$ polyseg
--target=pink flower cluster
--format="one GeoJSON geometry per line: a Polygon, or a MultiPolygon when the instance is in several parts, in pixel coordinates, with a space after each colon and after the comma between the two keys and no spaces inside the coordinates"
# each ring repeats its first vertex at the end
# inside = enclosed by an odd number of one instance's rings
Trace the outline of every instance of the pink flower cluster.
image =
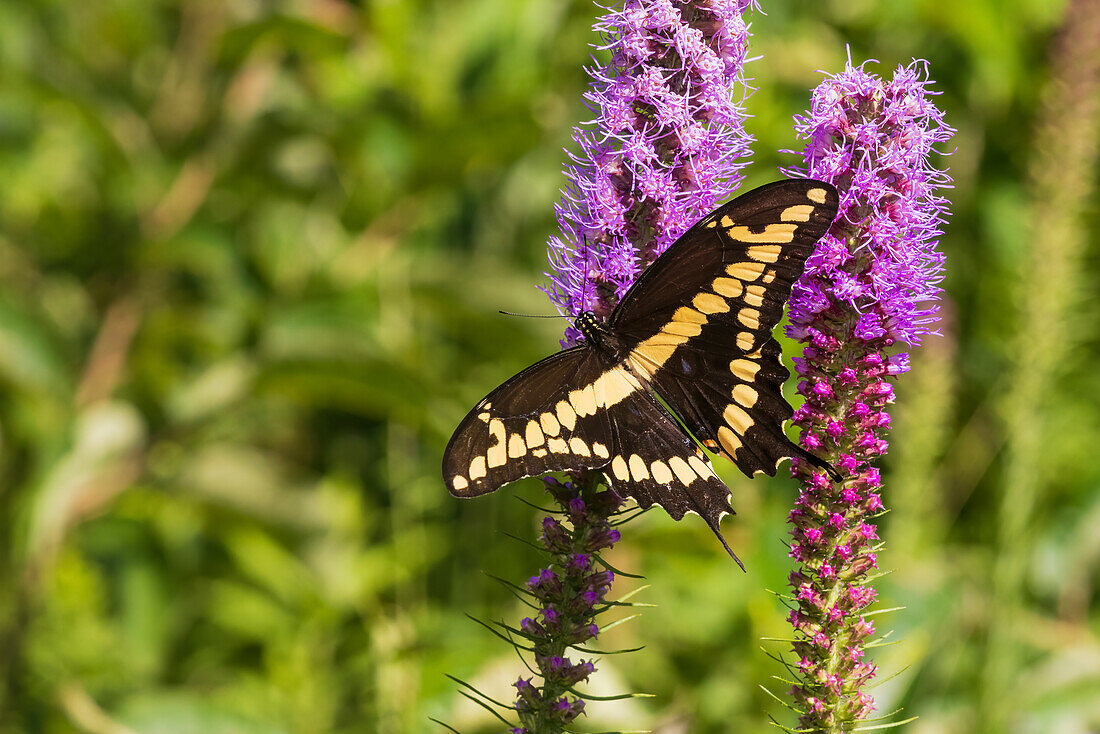
{"type": "MultiPolygon", "coordinates": [[[[742,73],[749,33],[742,15],[753,0],[626,0],[620,9],[610,10],[594,26],[604,40],[608,61],[587,69],[593,82],[584,99],[596,116],[591,124],[577,127],[565,172],[569,182],[556,209],[561,231],[549,241],[549,297],[568,316],[591,310],[604,319],[640,273],[684,231],[738,187],[751,140],[743,126],[745,114],[733,91],[746,89],[742,73]]],[[[569,330],[567,343],[579,336],[569,330]]]]}

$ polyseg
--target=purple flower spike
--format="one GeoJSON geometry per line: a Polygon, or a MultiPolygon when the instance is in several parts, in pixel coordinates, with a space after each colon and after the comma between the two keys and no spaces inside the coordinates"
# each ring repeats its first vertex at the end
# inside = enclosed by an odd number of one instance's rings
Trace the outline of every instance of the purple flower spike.
{"type": "MultiPolygon", "coordinates": [[[[699,0],[690,3],[667,0],[626,0],[620,9],[611,10],[594,25],[611,57],[607,64],[590,67],[591,87],[584,99],[597,116],[591,124],[576,128],[565,172],[569,182],[556,209],[561,230],[549,243],[550,285],[546,292],[563,313],[574,317],[587,310],[605,319],[640,273],[695,221],[736,189],[750,153],[741,102],[748,90],[743,74],[749,32],[742,15],[754,0],[699,0]]],[[[568,329],[563,344],[573,344],[579,335],[568,329]]]]}
{"type": "Polygon", "coordinates": [[[814,90],[811,112],[796,118],[796,132],[808,142],[801,153],[804,165],[784,173],[830,181],[841,191],[840,213],[829,232],[821,241],[791,295],[789,336],[805,343],[803,357],[795,360],[805,404],[795,414],[803,446],[829,460],[845,478],[836,483],[807,463],[795,461],[794,471],[804,488],[789,518],[792,528],[791,556],[801,565],[790,581],[798,608],[789,618],[795,630],[799,683],[791,691],[804,730],[844,731],[874,710],[871,697],[862,691],[877,669],[863,659],[863,648],[875,629],[863,614],[877,597],[866,576],[877,564],[878,534],[868,520],[881,510],[879,471],[870,465],[888,449],[883,434],[891,422],[885,408],[894,398],[888,378],[908,370],[907,350],[933,331],[944,257],[935,247],[948,211],[940,192],[951,180],[928,162],[937,145],[946,142],[953,133],[932,101],[924,62],[898,68],[889,82],[848,63],[843,73],[828,77],[814,90]]]}
{"type": "Polygon", "coordinates": [[[551,519],[543,524],[543,544],[552,559],[552,566],[529,578],[526,590],[542,605],[535,619],[525,618],[519,627],[534,650],[535,666],[542,680],[540,685],[533,684],[530,679],[521,678],[514,684],[517,689],[515,708],[523,729],[530,731],[557,731],[585,711],[583,701],[566,695],[571,687],[589,677],[596,669],[590,661],[574,662],[567,654],[569,647],[584,644],[597,636],[598,628],[593,619],[606,608],[605,598],[615,574],[599,569],[597,551],[608,546],[612,532],[609,519],[620,507],[622,499],[611,490],[600,491],[583,481],[567,483],[548,478],[545,484],[557,502],[572,512],[569,525],[551,519]]]}
{"type": "MultiPolygon", "coordinates": [[[[749,154],[750,139],[743,127],[745,114],[740,104],[748,90],[742,73],[749,33],[743,14],[755,0],[624,0],[595,23],[607,61],[588,68],[591,84],[585,98],[596,119],[575,129],[565,173],[568,180],[556,209],[561,232],[548,242],[549,282],[546,292],[562,313],[575,317],[585,310],[605,319],[641,272],[696,221],[736,189],[749,154]]],[[[555,733],[585,711],[583,701],[566,695],[570,687],[595,672],[591,661],[572,662],[568,648],[591,641],[600,632],[595,617],[610,608],[605,599],[615,574],[601,567],[598,552],[611,548],[621,536],[609,521],[623,501],[612,489],[600,491],[601,477],[597,472],[574,472],[571,481],[543,480],[562,510],[562,519],[546,519],[542,526],[542,541],[554,561],[551,568],[528,580],[528,590],[542,606],[539,614],[522,622],[520,628],[535,651],[535,664],[542,681],[535,701],[523,687],[515,704],[524,730],[555,733]]],[[[580,335],[569,327],[562,346],[572,345],[580,335]]]]}
{"type": "MultiPolygon", "coordinates": [[[[784,171],[789,176],[817,178],[835,183],[842,195],[837,221],[807,262],[805,274],[793,290],[789,305],[791,324],[787,333],[825,352],[814,340],[833,337],[836,349],[844,338],[814,327],[832,308],[845,307],[857,321],[848,335],[865,343],[888,346],[898,342],[915,347],[936,321],[944,257],[935,247],[947,214],[947,201],[937,193],[951,183],[945,173],[928,163],[935,145],[948,141],[953,133],[932,101],[924,61],[898,68],[891,81],[886,82],[849,63],[844,72],[826,79],[814,92],[810,114],[796,117],[796,133],[809,141],[801,153],[805,165],[784,171]]],[[[847,379],[855,379],[857,368],[878,369],[890,364],[886,371],[893,375],[908,370],[907,357],[870,350],[865,364],[845,366],[847,379]]]]}

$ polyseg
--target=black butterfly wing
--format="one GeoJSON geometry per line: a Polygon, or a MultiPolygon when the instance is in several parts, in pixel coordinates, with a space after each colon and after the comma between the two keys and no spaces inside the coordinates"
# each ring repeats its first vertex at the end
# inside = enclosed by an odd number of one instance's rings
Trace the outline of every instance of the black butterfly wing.
{"type": "Polygon", "coordinates": [[[730,490],[715,474],[708,457],[691,439],[671,415],[643,388],[631,393],[609,410],[615,449],[611,460],[602,470],[611,486],[622,495],[631,496],[643,509],[659,503],[674,520],[679,520],[687,513],[694,512],[705,520],[732,556],[737,559],[719,531],[719,524],[722,517],[733,512],[729,502],[730,490]]]}
{"type": "Polygon", "coordinates": [[[621,402],[622,396],[642,388],[637,380],[625,370],[610,364],[596,351],[587,347],[577,347],[552,355],[514,376],[484,398],[460,423],[444,452],[443,476],[452,494],[462,497],[472,497],[490,492],[509,482],[554,471],[597,469],[611,462],[614,437],[607,407],[621,402]]]}
{"type": "Polygon", "coordinates": [[[552,472],[597,468],[620,494],[634,498],[643,509],[657,502],[677,521],[690,511],[701,515],[729,550],[718,530],[722,515],[731,512],[728,487],[715,476],[708,458],[631,372],[586,346],[557,353],[514,376],[483,399],[459,425],[444,453],[443,474],[453,495],[464,497],[482,495],[518,479],[552,472]]]}
{"type": "Polygon", "coordinates": [[[809,180],[788,180],[767,185],[735,198],[695,224],[644,273],[624,297],[609,320],[609,327],[630,349],[626,361],[635,372],[648,378],[653,389],[674,409],[691,432],[709,448],[728,456],[749,476],[761,471],[774,476],[780,459],[800,455],[823,465],[785,437],[781,425],[794,413],[780,391],[789,371],[780,363],[780,344],[771,336],[795,281],[799,278],[816,241],[827,231],[837,212],[838,194],[831,184],[809,180]]]}

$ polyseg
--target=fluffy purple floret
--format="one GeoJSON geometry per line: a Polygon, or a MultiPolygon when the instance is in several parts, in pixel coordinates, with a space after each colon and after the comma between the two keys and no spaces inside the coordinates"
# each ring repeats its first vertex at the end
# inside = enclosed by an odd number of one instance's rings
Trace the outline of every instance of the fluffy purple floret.
{"type": "Polygon", "coordinates": [[[859,315],[855,336],[868,342],[878,339],[915,345],[930,331],[937,317],[944,256],[935,248],[947,213],[947,202],[938,192],[951,184],[948,176],[929,162],[936,145],[946,142],[954,133],[931,98],[926,64],[920,61],[897,69],[889,82],[848,62],[844,72],[828,77],[815,89],[809,114],[796,117],[796,133],[809,142],[801,152],[804,165],[783,171],[789,176],[816,178],[834,183],[842,193],[838,221],[849,226],[834,226],[808,261],[805,274],[793,290],[789,305],[791,324],[787,333],[798,340],[811,335],[812,323],[836,301],[846,304],[859,315]],[[848,233],[859,231],[855,248],[846,240],[848,233]]]}
{"type": "MultiPolygon", "coordinates": [[[[749,34],[743,14],[754,0],[704,0],[689,3],[670,0],[626,0],[620,8],[610,10],[595,23],[607,60],[587,68],[592,83],[584,98],[595,119],[576,128],[565,172],[568,182],[556,207],[561,232],[549,240],[550,283],[547,293],[563,314],[574,316],[587,310],[604,319],[640,273],[684,231],[736,188],[749,155],[750,136],[743,129],[745,114],[741,103],[748,90],[742,73],[749,34]]],[[[573,343],[578,335],[568,330],[565,343],[573,343]]]]}

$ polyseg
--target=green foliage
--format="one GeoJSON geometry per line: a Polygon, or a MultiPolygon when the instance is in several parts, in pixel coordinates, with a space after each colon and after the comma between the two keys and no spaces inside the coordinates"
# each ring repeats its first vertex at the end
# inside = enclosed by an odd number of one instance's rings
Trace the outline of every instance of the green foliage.
{"type": "MultiPolygon", "coordinates": [[[[501,699],[521,668],[513,653],[465,617],[519,620],[518,602],[480,571],[519,581],[538,569],[539,557],[500,532],[533,535],[536,513],[511,495],[542,501],[536,482],[464,503],[449,497],[438,474],[442,446],[465,410],[500,380],[554,348],[561,323],[500,317],[496,308],[546,314],[549,304],[536,289],[570,127],[587,116],[580,99],[594,9],[586,3],[520,1],[164,0],[18,0],[0,4],[0,682],[0,732],[190,734],[438,731],[430,715],[469,733],[495,730],[490,717],[458,696],[450,673],[501,699]]],[[[1018,365],[1016,279],[1030,249],[1027,177],[1035,112],[1060,9],[1047,2],[783,2],[754,17],[752,132],[759,138],[748,187],[774,178],[779,149],[793,146],[789,117],[806,106],[816,69],[840,69],[845,46],[890,68],[915,56],[928,58],[956,137],[954,212],[944,240],[951,319],[901,380],[886,490],[883,602],[903,644],[876,649],[884,674],[910,666],[876,691],[880,713],[904,707],[912,731],[979,732],[986,630],[1007,601],[993,595],[994,525],[1004,480],[1002,397],[1018,365]]],[[[786,635],[782,606],[766,589],[782,589],[790,566],[783,543],[790,479],[746,481],[723,466],[739,514],[724,526],[751,573],[742,575],[694,517],[677,524],[655,512],[627,525],[610,562],[648,577],[616,585],[612,598],[649,583],[637,600],[660,605],[600,637],[600,649],[646,648],[604,659],[589,691],[598,697],[639,690],[655,697],[591,704],[585,730],[759,731],[784,710],[758,687],[784,671],[760,650],[761,638],[786,635]]],[[[1009,604],[1028,624],[1019,630],[1020,668],[1009,675],[1022,731],[1088,731],[1100,726],[1096,519],[1100,516],[1095,307],[1082,305],[1064,363],[1048,376],[1040,406],[1049,435],[1042,453],[1023,584],[1009,604]]],[[[1097,281],[1095,253],[1081,265],[1080,283],[1097,281]]]]}

